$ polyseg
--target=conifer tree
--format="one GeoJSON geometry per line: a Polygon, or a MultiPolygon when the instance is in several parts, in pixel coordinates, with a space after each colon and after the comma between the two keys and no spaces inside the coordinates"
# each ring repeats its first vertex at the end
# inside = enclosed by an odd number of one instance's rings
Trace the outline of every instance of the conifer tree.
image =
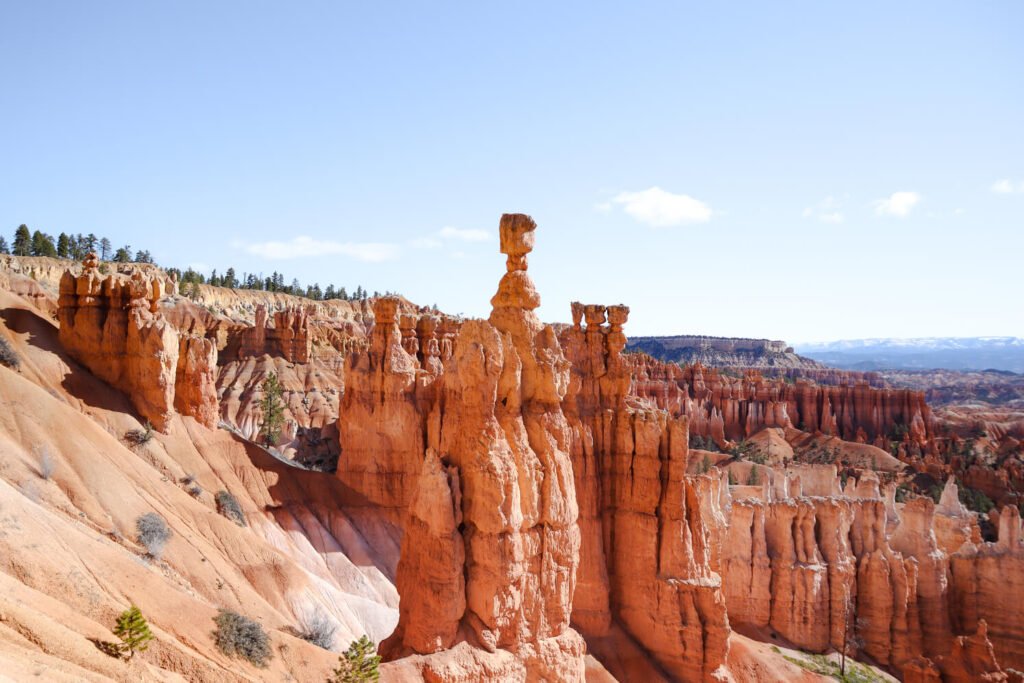
{"type": "Polygon", "coordinates": [[[104,261],[110,261],[112,254],[112,242],[107,238],[105,237],[100,240],[100,258],[104,261]]]}
{"type": "Polygon", "coordinates": [[[358,640],[352,642],[346,651],[339,659],[339,666],[334,672],[334,677],[331,683],[364,683],[372,681],[378,681],[380,676],[378,668],[381,658],[376,652],[376,645],[365,635],[358,640]]]}
{"type": "Polygon", "coordinates": [[[153,637],[148,624],[138,608],[133,603],[130,608],[122,613],[117,619],[117,623],[112,632],[122,641],[119,647],[122,654],[127,653],[127,658],[131,659],[137,651],[145,651],[153,637]]]}
{"type": "Polygon", "coordinates": [[[266,446],[271,446],[275,445],[284,421],[284,407],[282,399],[283,390],[277,377],[276,373],[269,373],[262,385],[263,396],[260,403],[262,412],[262,423],[260,431],[260,436],[266,446]]]}
{"type": "Polygon", "coordinates": [[[58,258],[68,258],[70,255],[70,241],[68,235],[62,231],[58,237],[56,248],[58,258]]]}
{"type": "Polygon", "coordinates": [[[3,236],[0,236],[0,254],[10,254],[10,249],[8,244],[6,240],[3,236]]]}
{"type": "Polygon", "coordinates": [[[31,252],[32,240],[31,234],[26,224],[22,224],[18,228],[15,233],[13,244],[13,254],[17,256],[29,256],[31,252]]]}

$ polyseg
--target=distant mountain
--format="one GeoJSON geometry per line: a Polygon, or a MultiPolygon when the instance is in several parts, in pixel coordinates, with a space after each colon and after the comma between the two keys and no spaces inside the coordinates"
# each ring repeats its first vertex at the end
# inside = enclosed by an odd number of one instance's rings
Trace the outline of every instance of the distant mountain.
{"type": "Polygon", "coordinates": [[[859,370],[942,368],[956,370],[978,370],[993,369],[1024,374],[1024,338],[1007,337],[938,337],[901,339],[891,338],[844,340],[822,343],[795,344],[794,348],[800,354],[835,367],[859,370]]]}

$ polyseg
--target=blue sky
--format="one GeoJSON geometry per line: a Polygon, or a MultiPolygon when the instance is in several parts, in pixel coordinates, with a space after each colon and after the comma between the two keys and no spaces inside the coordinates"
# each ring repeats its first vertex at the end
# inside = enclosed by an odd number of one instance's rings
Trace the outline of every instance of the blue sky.
{"type": "Polygon", "coordinates": [[[520,3],[4,2],[0,5],[0,226],[8,239],[20,222],[47,232],[94,232],[151,252],[161,264],[284,274],[288,278],[401,292],[415,301],[470,315],[486,315],[503,266],[495,232],[502,211],[530,212],[540,224],[530,270],[543,297],[542,318],[565,321],[570,300],[628,304],[634,309],[626,333],[761,336],[799,341],[886,336],[1024,334],[1024,3],[999,3],[520,3]]]}

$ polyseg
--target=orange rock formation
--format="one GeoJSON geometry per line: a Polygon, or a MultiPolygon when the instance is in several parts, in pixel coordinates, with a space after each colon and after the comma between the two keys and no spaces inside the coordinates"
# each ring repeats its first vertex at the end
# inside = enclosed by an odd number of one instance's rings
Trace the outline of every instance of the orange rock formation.
{"type": "Polygon", "coordinates": [[[165,293],[173,293],[173,281],[135,271],[129,278],[115,273],[105,277],[99,272],[96,254],[89,254],[83,263],[82,273],[76,276],[67,270],[61,280],[58,315],[60,322],[60,340],[69,353],[97,376],[128,395],[141,415],[162,431],[166,430],[176,407],[184,414],[193,416],[208,426],[216,426],[218,410],[213,378],[216,365],[216,351],[209,341],[179,331],[159,314],[157,303],[165,293]]]}

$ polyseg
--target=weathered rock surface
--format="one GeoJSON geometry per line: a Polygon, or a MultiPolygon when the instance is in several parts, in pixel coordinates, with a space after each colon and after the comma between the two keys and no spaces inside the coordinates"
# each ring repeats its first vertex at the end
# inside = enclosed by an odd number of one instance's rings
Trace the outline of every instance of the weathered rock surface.
{"type": "Polygon", "coordinates": [[[104,277],[99,271],[95,254],[90,254],[83,263],[82,273],[76,276],[67,270],[61,280],[59,304],[60,340],[69,354],[106,382],[126,393],[142,416],[163,432],[167,429],[175,408],[211,427],[216,425],[217,412],[213,378],[216,364],[216,351],[208,341],[180,332],[159,313],[158,300],[167,293],[173,293],[175,283],[135,271],[129,278],[116,273],[104,277]],[[185,361],[179,369],[179,360],[183,353],[185,361]]]}

